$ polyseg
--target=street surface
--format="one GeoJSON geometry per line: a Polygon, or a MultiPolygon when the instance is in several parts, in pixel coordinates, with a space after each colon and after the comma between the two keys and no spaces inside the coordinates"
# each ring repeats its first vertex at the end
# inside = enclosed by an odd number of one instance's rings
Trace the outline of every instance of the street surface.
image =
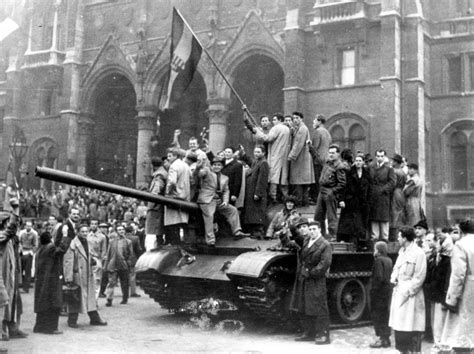
{"type": "MultiPolygon", "coordinates": [[[[33,311],[33,289],[27,294],[22,294],[24,306],[21,328],[30,334],[27,339],[14,339],[7,342],[0,342],[0,348],[7,348],[9,353],[192,353],[196,352],[205,353],[315,353],[396,353],[392,342],[392,348],[384,350],[367,347],[375,339],[372,327],[338,330],[331,331],[332,344],[325,346],[317,346],[311,342],[294,342],[295,333],[273,333],[265,326],[252,326],[230,334],[215,328],[208,330],[202,329],[186,317],[170,314],[142,292],[140,290],[141,298],[130,298],[128,305],[120,305],[121,295],[118,287],[112,307],[105,307],[105,299],[99,299],[99,311],[103,319],[108,320],[108,327],[91,327],[87,315],[80,315],[78,323],[80,327],[76,330],[66,326],[67,317],[60,317],[59,329],[63,331],[63,335],[53,335],[37,334],[32,332],[35,318],[33,311]]],[[[432,344],[423,342],[423,353],[429,353],[432,344]]]]}

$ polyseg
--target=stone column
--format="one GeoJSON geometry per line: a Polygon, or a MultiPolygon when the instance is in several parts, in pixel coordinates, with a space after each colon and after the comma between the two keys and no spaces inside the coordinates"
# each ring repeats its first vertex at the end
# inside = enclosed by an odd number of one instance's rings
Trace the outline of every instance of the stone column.
{"type": "Polygon", "coordinates": [[[225,146],[227,131],[227,122],[229,114],[229,100],[225,99],[212,99],[208,101],[209,107],[207,113],[209,120],[209,150],[215,153],[220,150],[222,150],[225,146]]]}
{"type": "Polygon", "coordinates": [[[137,150],[136,163],[136,174],[135,179],[137,187],[148,185],[150,172],[149,161],[151,157],[151,138],[154,136],[155,132],[157,116],[157,108],[153,106],[137,106],[138,113],[137,118],[138,128],[137,150]]]}
{"type": "Polygon", "coordinates": [[[81,175],[85,175],[89,172],[87,166],[88,168],[88,160],[91,156],[90,153],[92,137],[94,125],[94,121],[88,116],[84,115],[80,115],[78,122],[78,145],[76,163],[77,161],[77,173],[81,175]]]}

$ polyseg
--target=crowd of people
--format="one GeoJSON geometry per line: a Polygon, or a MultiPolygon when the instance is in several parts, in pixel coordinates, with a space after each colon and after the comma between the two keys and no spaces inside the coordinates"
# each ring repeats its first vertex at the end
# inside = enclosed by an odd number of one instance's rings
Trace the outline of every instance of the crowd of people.
{"type": "Polygon", "coordinates": [[[224,228],[237,240],[245,237],[279,239],[281,247],[298,252],[298,266],[290,308],[300,315],[303,334],[298,340],[315,340],[317,345],[330,343],[326,282],[326,274],[332,262],[331,242],[349,242],[357,251],[373,251],[375,256],[371,294],[373,321],[378,339],[371,347],[390,347],[391,327],[395,332],[396,348],[402,352],[420,351],[422,333],[432,335],[436,345],[446,343],[462,348],[473,326],[464,323],[464,312],[472,311],[472,302],[466,301],[466,291],[472,291],[472,277],[474,224],[470,221],[462,222],[460,229],[440,228],[429,230],[421,202],[423,184],[416,164],[408,162],[399,154],[388,157],[384,149],[377,149],[373,159],[370,154],[343,149],[331,142],[331,136],[324,126],[325,117],[316,115],[311,133],[304,123],[302,112],[284,116],[278,113],[260,118],[260,127],[247,121],[247,126],[254,136],[255,146],[250,157],[242,147],[229,146],[216,153],[200,147],[197,138],[190,138],[188,150],[181,149],[177,133],[165,157],[152,157],[153,172],[149,191],[167,198],[198,203],[202,218],[182,208],[150,202],[146,205],[140,201],[86,188],[63,188],[60,184],[52,194],[43,190],[15,191],[12,185],[5,197],[4,209],[13,213],[3,215],[2,230],[4,249],[1,257],[14,257],[17,266],[7,272],[15,281],[4,280],[6,302],[2,338],[24,337],[25,333],[18,328],[21,311],[14,306],[20,303],[19,283],[25,293],[29,291],[32,269],[35,268],[35,309],[37,320],[33,331],[41,333],[58,333],[58,319],[66,299],[69,327],[77,327],[78,313],[88,313],[91,325],[106,325],[97,311],[98,297],[106,297],[106,306],[113,306],[114,290],[120,280],[123,304],[127,304],[129,295],[136,296],[134,264],[142,252],[156,250],[167,244],[181,247],[185,253],[196,251],[196,246],[214,248],[224,228]],[[395,265],[388,256],[388,241],[398,241],[400,249],[395,265]],[[301,216],[297,208],[315,205],[314,220],[310,222],[301,216]],[[283,209],[267,221],[268,207],[283,203],[283,209]],[[26,220],[21,231],[17,230],[19,214],[26,220]]]}

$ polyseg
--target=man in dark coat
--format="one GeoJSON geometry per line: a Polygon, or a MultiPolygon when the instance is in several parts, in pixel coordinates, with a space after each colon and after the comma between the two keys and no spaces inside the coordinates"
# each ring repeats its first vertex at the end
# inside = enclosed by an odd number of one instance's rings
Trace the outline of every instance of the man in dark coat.
{"type": "Polygon", "coordinates": [[[220,173],[229,177],[229,193],[230,191],[229,203],[234,206],[235,205],[240,193],[242,184],[243,168],[242,164],[235,159],[234,156],[235,148],[229,146],[224,149],[225,164],[220,173]]]}
{"type": "Polygon", "coordinates": [[[310,341],[315,340],[316,344],[330,344],[329,327],[329,313],[327,301],[326,273],[330,266],[332,261],[332,248],[328,241],[323,238],[321,234],[320,224],[317,221],[307,224],[303,217],[297,222],[297,226],[300,237],[296,241],[301,247],[298,253],[298,261],[296,277],[289,309],[297,312],[300,317],[304,330],[303,335],[294,339],[298,341],[310,341]],[[306,228],[308,233],[308,237],[304,238],[300,236],[306,233],[306,228]]]}
{"type": "Polygon", "coordinates": [[[269,166],[264,155],[264,145],[256,145],[254,149],[254,155],[255,159],[250,169],[247,173],[246,179],[245,204],[243,223],[248,227],[250,232],[254,236],[263,238],[266,213],[267,197],[267,190],[269,171],[269,166]]]}
{"type": "Polygon", "coordinates": [[[369,219],[371,223],[371,231],[373,240],[383,239],[388,241],[389,231],[390,209],[390,204],[391,196],[395,187],[396,177],[393,169],[385,164],[385,158],[386,154],[384,149],[380,149],[376,151],[376,163],[372,165],[369,169],[370,176],[372,184],[371,183],[369,202],[370,200],[370,210],[369,219]]]}
{"type": "Polygon", "coordinates": [[[34,312],[37,314],[36,321],[33,331],[36,333],[57,334],[63,334],[58,329],[58,325],[59,317],[62,305],[62,292],[61,273],[62,269],[61,256],[65,253],[60,247],[56,247],[51,241],[51,236],[49,232],[43,232],[40,236],[40,245],[36,255],[35,295],[34,300],[34,312]]]}

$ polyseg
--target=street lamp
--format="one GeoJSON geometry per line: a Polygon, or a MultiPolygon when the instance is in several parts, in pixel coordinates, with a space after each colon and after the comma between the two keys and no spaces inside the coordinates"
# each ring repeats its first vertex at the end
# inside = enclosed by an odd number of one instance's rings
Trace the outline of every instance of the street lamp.
{"type": "Polygon", "coordinates": [[[10,152],[13,159],[13,171],[14,181],[18,186],[18,179],[17,177],[20,169],[16,166],[21,166],[21,162],[23,158],[24,158],[26,154],[28,149],[28,145],[26,143],[26,138],[22,130],[17,127],[11,141],[9,145],[10,152]]]}

